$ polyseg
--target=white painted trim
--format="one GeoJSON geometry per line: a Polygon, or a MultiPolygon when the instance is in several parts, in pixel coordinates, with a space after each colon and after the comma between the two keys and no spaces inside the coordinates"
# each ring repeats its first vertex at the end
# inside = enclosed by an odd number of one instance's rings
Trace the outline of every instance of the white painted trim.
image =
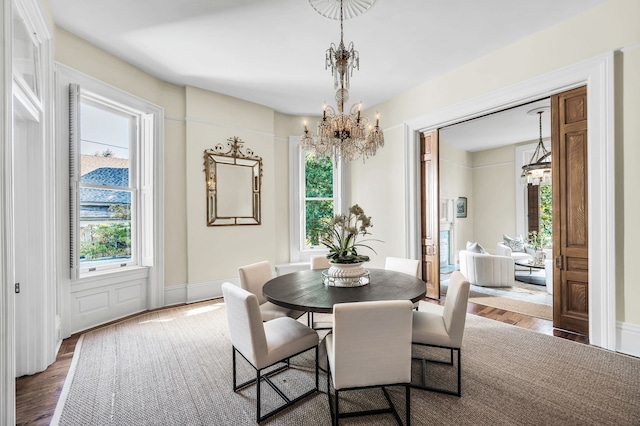
{"type": "Polygon", "coordinates": [[[217,280],[198,283],[187,284],[187,298],[186,303],[192,303],[222,297],[221,285],[225,282],[230,282],[238,286],[240,286],[239,277],[230,278],[217,280]]]}
{"type": "Polygon", "coordinates": [[[616,339],[616,351],[637,357],[640,357],[640,325],[628,324],[629,323],[617,322],[616,339]]]}
{"type": "MultiPolygon", "coordinates": [[[[304,175],[302,175],[301,166],[303,160],[300,144],[301,136],[289,136],[289,147],[289,238],[290,262],[300,262],[309,261],[311,255],[317,255],[328,254],[328,248],[322,247],[300,250],[303,243],[303,237],[300,232],[304,227],[304,218],[301,214],[303,207],[303,197],[301,193],[301,189],[304,184],[304,175]]],[[[334,170],[333,174],[334,184],[334,189],[337,193],[334,206],[334,212],[345,212],[347,196],[346,174],[348,169],[348,163],[341,161],[336,169],[334,162],[334,170]]]]}
{"type": "Polygon", "coordinates": [[[178,284],[176,285],[166,286],[164,291],[165,295],[164,296],[165,306],[176,305],[186,303],[187,297],[187,284],[178,284]]]}
{"type": "Polygon", "coordinates": [[[615,296],[616,292],[615,196],[614,121],[614,51],[604,54],[495,91],[456,105],[407,121],[405,127],[406,174],[405,175],[408,234],[414,237],[406,242],[408,254],[415,259],[420,255],[419,156],[414,148],[419,145],[419,132],[431,130],[532,101],[587,84],[588,114],[589,231],[589,311],[590,315],[589,330],[591,344],[612,350],[616,348],[615,296]]]}
{"type": "Polygon", "coordinates": [[[15,318],[13,285],[14,281],[13,250],[13,213],[12,194],[13,189],[12,174],[12,113],[11,109],[12,99],[12,59],[13,5],[11,0],[4,0],[0,8],[0,21],[2,25],[2,37],[0,43],[0,93],[2,97],[0,107],[0,260],[0,424],[15,425],[15,335],[14,328],[15,318]]]}

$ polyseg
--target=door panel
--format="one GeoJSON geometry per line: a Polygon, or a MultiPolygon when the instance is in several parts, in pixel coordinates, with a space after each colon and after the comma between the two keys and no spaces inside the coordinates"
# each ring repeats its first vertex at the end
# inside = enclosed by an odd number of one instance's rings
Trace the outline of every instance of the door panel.
{"type": "Polygon", "coordinates": [[[421,208],[422,216],[421,220],[422,238],[422,277],[426,284],[426,297],[439,299],[440,295],[439,242],[439,172],[438,161],[439,157],[438,150],[438,130],[422,133],[420,138],[421,148],[421,208]]]}
{"type": "Polygon", "coordinates": [[[576,89],[553,96],[551,100],[552,124],[552,146],[553,178],[554,246],[553,251],[556,258],[554,264],[554,327],[588,335],[589,326],[588,257],[588,242],[587,128],[586,86],[576,89]]]}

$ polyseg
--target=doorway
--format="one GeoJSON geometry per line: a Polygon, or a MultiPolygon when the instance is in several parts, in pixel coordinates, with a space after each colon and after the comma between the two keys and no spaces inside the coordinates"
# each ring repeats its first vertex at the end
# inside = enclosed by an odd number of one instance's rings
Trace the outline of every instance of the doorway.
{"type": "Polygon", "coordinates": [[[588,229],[591,252],[589,268],[589,313],[591,320],[589,324],[590,344],[615,351],[616,326],[615,320],[616,247],[615,238],[615,207],[614,144],[613,71],[614,55],[611,52],[478,97],[450,108],[445,108],[407,122],[405,128],[405,151],[407,155],[407,166],[405,170],[408,235],[414,236],[407,240],[407,255],[418,258],[421,252],[419,156],[419,133],[522,104],[545,96],[563,92],[590,83],[587,99],[589,105],[588,122],[588,179],[590,183],[588,203],[590,214],[588,229]],[[594,208],[602,205],[611,206],[606,209],[594,208]]]}

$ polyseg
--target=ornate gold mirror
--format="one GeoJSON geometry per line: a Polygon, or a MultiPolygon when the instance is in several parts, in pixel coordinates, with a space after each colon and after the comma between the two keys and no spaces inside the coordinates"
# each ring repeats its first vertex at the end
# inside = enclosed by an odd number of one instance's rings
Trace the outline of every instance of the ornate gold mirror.
{"type": "Polygon", "coordinates": [[[252,150],[243,146],[244,142],[236,136],[228,139],[226,144],[219,143],[213,148],[204,151],[207,200],[207,226],[259,225],[261,221],[261,197],[262,159],[254,154],[252,150]]]}

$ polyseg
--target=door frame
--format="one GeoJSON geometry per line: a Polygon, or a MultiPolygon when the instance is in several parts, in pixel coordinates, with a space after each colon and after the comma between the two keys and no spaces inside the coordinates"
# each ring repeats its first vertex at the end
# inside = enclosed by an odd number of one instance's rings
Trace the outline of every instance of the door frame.
{"type": "Polygon", "coordinates": [[[406,240],[406,251],[409,257],[415,258],[420,255],[420,194],[419,133],[439,128],[519,105],[587,84],[588,120],[588,202],[590,215],[589,220],[589,313],[590,317],[589,330],[590,343],[611,350],[616,350],[616,259],[615,206],[614,67],[614,51],[586,60],[518,83],[408,121],[404,123],[405,164],[406,212],[407,235],[415,236],[406,240]]]}

